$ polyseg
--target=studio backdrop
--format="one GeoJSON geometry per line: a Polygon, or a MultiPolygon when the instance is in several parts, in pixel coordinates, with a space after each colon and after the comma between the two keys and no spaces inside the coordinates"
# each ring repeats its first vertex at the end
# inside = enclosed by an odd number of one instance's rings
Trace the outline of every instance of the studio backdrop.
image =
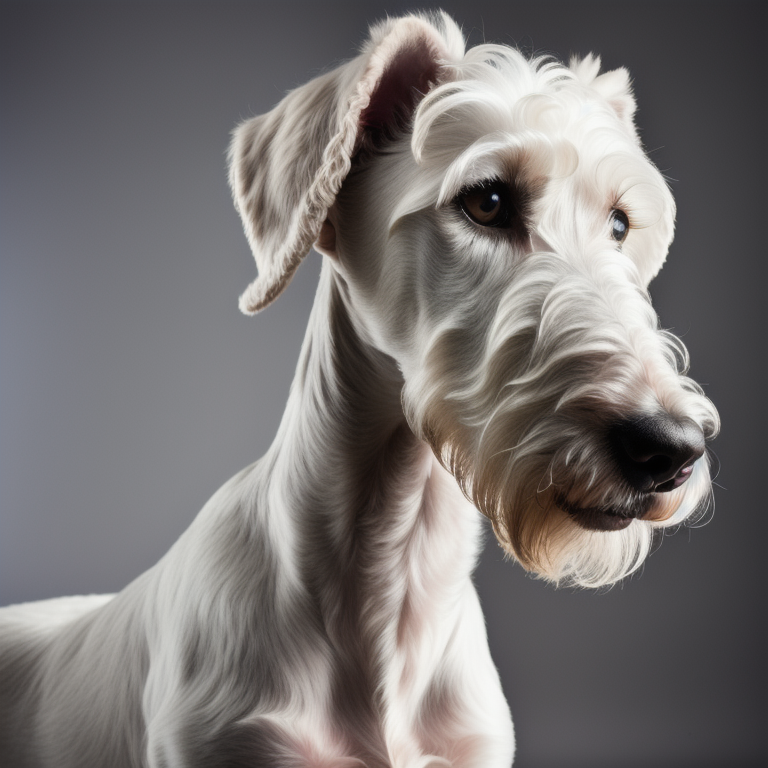
{"type": "MultiPolygon", "coordinates": [[[[242,119],[268,110],[290,89],[354,53],[370,22],[414,8],[398,2],[223,2],[2,2],[0,6],[0,605],[73,593],[116,592],[159,559],[221,483],[266,452],[279,424],[317,282],[321,257],[311,254],[284,295],[254,319],[239,314],[236,300],[256,271],[227,187],[225,154],[231,129],[242,119]]],[[[564,58],[599,52],[607,69],[625,65],[633,76],[642,141],[677,196],[678,226],[668,263],[650,287],[663,326],[681,336],[692,356],[692,374],[720,410],[724,429],[712,447],[719,463],[714,514],[705,525],[668,536],[637,575],[609,591],[554,590],[505,559],[491,535],[476,576],[493,651],[516,724],[519,768],[759,768],[767,764],[766,510],[766,269],[767,5],[763,2],[462,1],[442,3],[474,44],[494,41],[564,58]]]]}

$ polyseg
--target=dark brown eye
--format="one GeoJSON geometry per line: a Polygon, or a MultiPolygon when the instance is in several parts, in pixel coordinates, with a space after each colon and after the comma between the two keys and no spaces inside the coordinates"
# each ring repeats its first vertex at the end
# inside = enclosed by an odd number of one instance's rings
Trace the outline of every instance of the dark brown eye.
{"type": "Polygon", "coordinates": [[[627,237],[630,227],[627,215],[622,211],[617,209],[612,212],[611,217],[611,235],[618,243],[622,243],[627,237]]]}
{"type": "Polygon", "coordinates": [[[513,218],[514,209],[508,187],[500,182],[488,182],[471,188],[461,193],[458,198],[459,204],[465,214],[475,223],[485,227],[494,227],[501,228],[509,226],[513,218]]]}

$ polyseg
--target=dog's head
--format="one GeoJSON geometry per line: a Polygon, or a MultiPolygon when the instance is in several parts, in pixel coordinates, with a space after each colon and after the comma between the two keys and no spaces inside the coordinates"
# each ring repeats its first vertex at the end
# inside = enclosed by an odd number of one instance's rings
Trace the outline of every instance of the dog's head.
{"type": "Polygon", "coordinates": [[[506,46],[483,45],[466,52],[460,31],[447,16],[411,16],[377,25],[359,57],[289,94],[272,112],[242,124],[231,146],[231,184],[260,273],[241,299],[242,310],[253,314],[280,294],[311,245],[328,256],[366,341],[395,359],[403,375],[403,406],[411,428],[424,439],[491,523],[502,545],[526,567],[552,579],[594,585],[609,583],[633,571],[647,553],[654,530],[699,515],[711,494],[704,444],[718,429],[717,411],[685,373],[688,358],[680,341],[659,329],[646,289],[664,261],[673,233],[674,203],[664,180],[642,151],[633,123],[634,103],[625,69],[599,74],[599,60],[590,56],[565,67],[549,59],[529,60],[506,46]]]}

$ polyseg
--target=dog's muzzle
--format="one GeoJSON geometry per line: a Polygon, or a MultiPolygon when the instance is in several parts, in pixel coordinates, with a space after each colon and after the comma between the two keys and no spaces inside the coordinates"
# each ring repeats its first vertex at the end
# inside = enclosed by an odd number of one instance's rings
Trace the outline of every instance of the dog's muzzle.
{"type": "Polygon", "coordinates": [[[682,486],[690,477],[695,463],[705,452],[705,436],[700,427],[689,419],[678,420],[666,414],[653,416],[632,417],[617,424],[608,432],[611,450],[623,479],[638,496],[630,507],[618,509],[579,506],[564,498],[557,498],[557,505],[567,512],[583,527],[590,530],[615,531],[624,529],[636,518],[642,519],[650,515],[655,504],[655,494],[671,492],[682,486]]]}

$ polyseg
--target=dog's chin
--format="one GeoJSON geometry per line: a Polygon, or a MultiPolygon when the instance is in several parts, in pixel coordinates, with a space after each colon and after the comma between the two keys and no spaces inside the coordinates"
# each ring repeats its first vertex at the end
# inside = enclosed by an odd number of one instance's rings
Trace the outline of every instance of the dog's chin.
{"type": "Polygon", "coordinates": [[[647,503],[637,505],[630,509],[616,509],[608,507],[580,506],[571,502],[564,498],[557,498],[557,505],[564,511],[581,527],[586,530],[608,532],[625,530],[635,519],[646,517],[653,500],[649,495],[647,503]]]}

